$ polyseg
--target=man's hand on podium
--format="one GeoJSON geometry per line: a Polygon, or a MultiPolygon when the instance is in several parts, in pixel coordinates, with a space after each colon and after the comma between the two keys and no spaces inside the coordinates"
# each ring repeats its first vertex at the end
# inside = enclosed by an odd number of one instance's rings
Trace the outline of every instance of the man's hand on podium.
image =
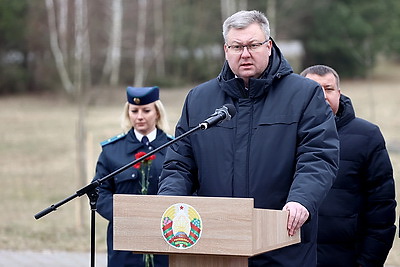
{"type": "Polygon", "coordinates": [[[302,205],[300,203],[294,202],[288,202],[283,208],[282,210],[290,212],[289,213],[288,219],[288,223],[287,227],[289,236],[293,236],[307,220],[309,217],[309,213],[307,209],[302,205]]]}

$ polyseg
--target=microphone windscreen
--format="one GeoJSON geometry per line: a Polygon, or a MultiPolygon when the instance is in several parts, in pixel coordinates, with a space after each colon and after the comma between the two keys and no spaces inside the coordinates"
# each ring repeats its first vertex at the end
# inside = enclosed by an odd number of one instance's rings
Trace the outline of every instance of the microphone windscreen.
{"type": "Polygon", "coordinates": [[[231,118],[232,118],[234,117],[236,113],[236,109],[235,109],[234,105],[230,104],[225,104],[225,106],[228,110],[229,115],[230,113],[231,118]]]}

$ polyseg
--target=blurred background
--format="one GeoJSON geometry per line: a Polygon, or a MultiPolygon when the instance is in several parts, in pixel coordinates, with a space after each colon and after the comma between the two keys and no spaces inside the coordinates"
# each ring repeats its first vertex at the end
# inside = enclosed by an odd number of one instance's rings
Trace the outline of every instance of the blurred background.
{"type": "MultiPolygon", "coordinates": [[[[100,151],[99,142],[120,133],[119,118],[125,99],[125,86],[149,86],[158,85],[161,89],[161,98],[168,112],[172,135],[186,93],[192,86],[217,76],[224,60],[222,30],[222,24],[226,17],[241,9],[256,9],[265,13],[270,20],[272,36],[297,73],[309,65],[322,64],[333,66],[342,77],[342,92],[352,97],[358,115],[379,125],[386,138],[396,177],[400,175],[400,119],[396,114],[400,101],[400,1],[396,0],[287,0],[283,1],[271,0],[205,0],[199,1],[179,0],[0,0],[0,177],[2,191],[0,195],[0,249],[89,251],[90,211],[86,196],[77,199],[39,220],[35,220],[33,215],[45,208],[73,194],[92,179],[96,161],[100,151]]],[[[97,250],[105,251],[106,222],[97,215],[97,250]]],[[[399,238],[397,232],[395,244],[387,263],[400,266],[399,238]]]]}

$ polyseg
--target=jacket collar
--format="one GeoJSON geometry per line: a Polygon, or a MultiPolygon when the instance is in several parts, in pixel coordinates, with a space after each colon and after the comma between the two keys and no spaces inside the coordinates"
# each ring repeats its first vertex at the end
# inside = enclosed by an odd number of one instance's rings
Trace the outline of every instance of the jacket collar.
{"type": "Polygon", "coordinates": [[[229,95],[234,98],[257,98],[261,96],[266,95],[270,87],[275,80],[280,79],[285,76],[293,72],[292,68],[288,62],[284,57],[280,50],[271,37],[272,44],[273,43],[271,55],[269,59],[269,63],[267,68],[261,76],[260,78],[250,78],[249,83],[249,88],[246,89],[244,86],[244,82],[241,78],[237,78],[230,68],[226,60],[222,69],[217,79],[222,89],[229,95]]]}
{"type": "Polygon", "coordinates": [[[355,112],[350,98],[342,94],[340,97],[339,108],[337,113],[335,117],[335,120],[337,129],[338,129],[344,126],[349,123],[349,122],[355,118],[355,112]]]}
{"type": "MultiPolygon", "coordinates": [[[[147,148],[137,139],[133,128],[128,132],[126,139],[127,137],[127,151],[130,152],[136,151],[140,149],[147,150],[147,148]]],[[[164,144],[166,139],[162,137],[166,136],[166,134],[161,130],[157,128],[157,132],[156,139],[151,142],[151,147],[156,148],[164,144]]]]}

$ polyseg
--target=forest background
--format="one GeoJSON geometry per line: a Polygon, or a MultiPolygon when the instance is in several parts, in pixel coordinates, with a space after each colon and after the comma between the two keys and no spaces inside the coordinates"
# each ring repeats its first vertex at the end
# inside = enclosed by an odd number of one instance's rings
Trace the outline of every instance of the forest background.
{"type": "MultiPolygon", "coordinates": [[[[33,214],[73,193],[91,180],[99,150],[98,142],[119,133],[118,115],[121,110],[126,86],[159,86],[170,117],[171,133],[178,118],[185,94],[194,85],[205,81],[217,75],[224,60],[222,30],[222,21],[237,10],[256,9],[265,13],[270,21],[272,35],[297,73],[310,64],[324,64],[332,66],[339,72],[360,116],[378,124],[386,137],[396,176],[399,177],[400,123],[395,115],[399,104],[400,38],[400,0],[325,0],[265,0],[261,1],[213,0],[194,1],[170,0],[0,0],[0,156],[0,178],[5,189],[0,196],[0,212],[8,217],[0,222],[0,249],[45,249],[88,250],[89,208],[85,197],[36,222],[33,218],[33,214]]],[[[99,251],[105,248],[105,221],[101,217],[97,221],[99,251]]],[[[392,249],[389,261],[400,265],[400,250],[392,249]]]]}

